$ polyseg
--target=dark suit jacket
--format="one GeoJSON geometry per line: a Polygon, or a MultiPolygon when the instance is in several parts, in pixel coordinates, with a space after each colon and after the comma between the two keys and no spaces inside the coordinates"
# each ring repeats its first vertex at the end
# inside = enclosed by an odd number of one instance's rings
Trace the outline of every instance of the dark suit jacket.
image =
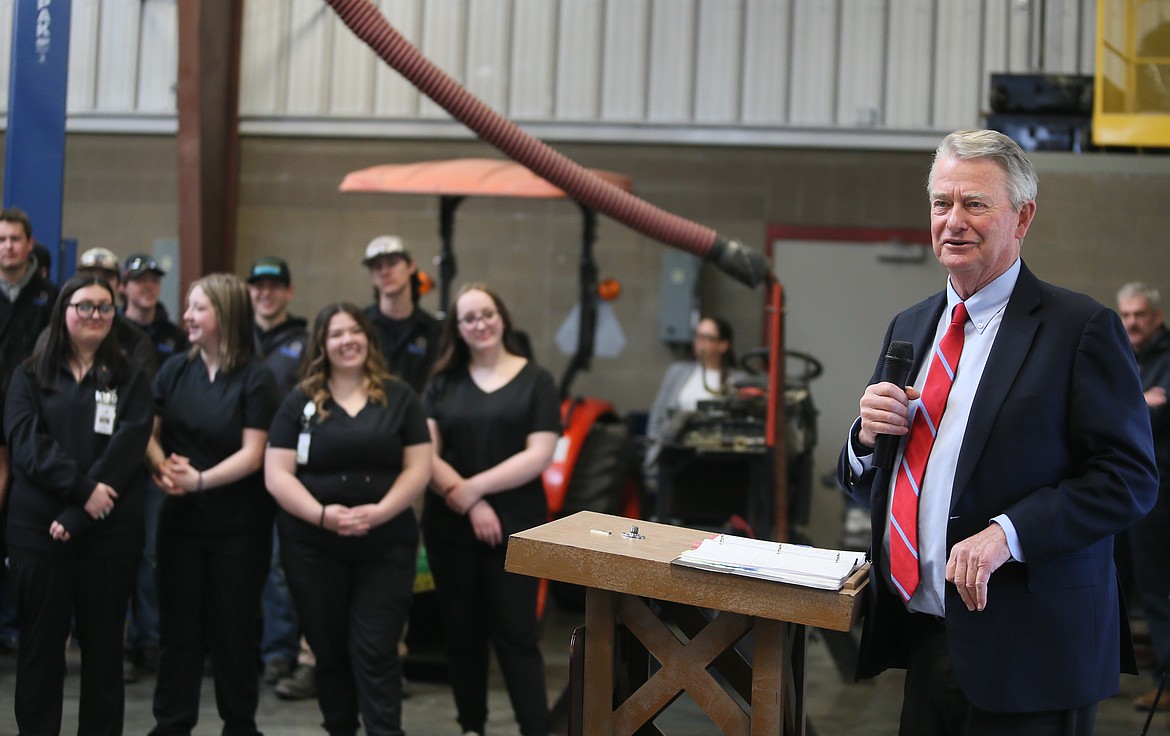
{"type": "MultiPolygon", "coordinates": [[[[1023,264],[976,393],[957,463],[946,549],[987,527],[990,518],[1005,512],[1016,528],[1026,562],[1009,561],[991,576],[986,609],[969,613],[952,584],[945,585],[946,633],[951,662],[960,686],[974,706],[997,713],[1066,709],[1094,703],[1119,691],[1119,670],[1136,671],[1113,561],[1113,536],[1143,516],[1153,505],[1158,489],[1149,420],[1132,351],[1117,314],[1088,297],[1039,281],[1023,264]]],[[[838,470],[843,487],[872,511],[874,561],[858,677],[871,677],[889,667],[904,666],[904,641],[912,619],[888,583],[887,561],[880,552],[887,519],[889,472],[875,469],[858,478],[850,471],[845,447],[838,470]]],[[[910,341],[916,348],[911,381],[925,363],[946,298],[942,292],[896,316],[889,327],[881,355],[892,340],[910,341]]],[[[880,381],[881,359],[870,383],[880,381]]]]}

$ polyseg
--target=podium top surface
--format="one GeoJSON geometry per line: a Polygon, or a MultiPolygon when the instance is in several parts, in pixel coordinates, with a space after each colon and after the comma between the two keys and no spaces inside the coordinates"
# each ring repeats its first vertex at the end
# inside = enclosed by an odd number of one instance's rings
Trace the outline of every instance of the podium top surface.
{"type": "Polygon", "coordinates": [[[853,590],[826,591],[730,574],[700,570],[669,564],[683,551],[710,536],[711,532],[585,511],[510,536],[506,565],[507,571],[638,596],[843,631],[849,630],[859,614],[862,585],[853,590]],[[633,539],[623,536],[635,523],[643,539],[633,539]]]}

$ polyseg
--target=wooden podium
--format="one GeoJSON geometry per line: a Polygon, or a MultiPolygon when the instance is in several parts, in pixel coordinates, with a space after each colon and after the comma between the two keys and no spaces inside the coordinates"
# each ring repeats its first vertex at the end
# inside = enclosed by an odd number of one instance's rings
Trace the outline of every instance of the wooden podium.
{"type": "Polygon", "coordinates": [[[805,657],[809,626],[848,632],[855,622],[867,570],[858,571],[841,591],[818,590],[735,575],[710,572],[670,564],[675,557],[712,533],[590,512],[580,513],[510,536],[506,570],[586,586],[583,722],[585,734],[632,734],[655,717],[685,689],[724,734],[805,734],[805,657]],[[626,626],[662,667],[615,709],[615,632],[619,623],[626,626]],[[682,604],[684,609],[715,609],[719,615],[687,618],[679,627],[686,642],[654,614],[643,598],[682,604]],[[753,667],[749,670],[732,646],[753,631],[753,667]],[[707,671],[712,662],[747,704],[748,710],[707,671]],[[635,522],[643,539],[625,536],[635,522]]]}

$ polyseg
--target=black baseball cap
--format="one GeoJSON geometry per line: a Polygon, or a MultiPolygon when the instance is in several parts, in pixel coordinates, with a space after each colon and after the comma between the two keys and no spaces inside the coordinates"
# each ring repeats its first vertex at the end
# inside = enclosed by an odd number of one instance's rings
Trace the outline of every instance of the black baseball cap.
{"type": "Polygon", "coordinates": [[[266,256],[258,259],[252,264],[247,279],[247,283],[252,284],[263,279],[270,279],[278,281],[287,286],[291,286],[291,274],[288,265],[283,259],[273,256],[266,256]]]}
{"type": "Polygon", "coordinates": [[[154,273],[160,276],[165,276],[165,272],[154,257],[143,253],[137,253],[129,256],[125,259],[123,267],[122,276],[124,281],[128,281],[133,279],[146,273],[154,273]]]}

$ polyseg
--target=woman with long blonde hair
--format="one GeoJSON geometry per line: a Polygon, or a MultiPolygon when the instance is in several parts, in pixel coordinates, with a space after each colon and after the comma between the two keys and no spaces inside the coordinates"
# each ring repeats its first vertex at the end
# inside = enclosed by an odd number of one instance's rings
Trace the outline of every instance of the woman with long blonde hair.
{"type": "Polygon", "coordinates": [[[160,649],[159,669],[154,697],[155,736],[190,734],[197,723],[205,647],[209,645],[218,711],[224,720],[223,733],[244,736],[258,734],[255,718],[259,694],[258,676],[260,596],[269,563],[274,505],[265,491],[261,469],[268,432],[277,404],[277,390],[272,373],[254,352],[252,307],[244,284],[232,274],[209,274],[191,284],[183,317],[191,347],[186,354],[172,356],[161,368],[154,383],[157,417],[148,455],[156,483],[166,493],[159,521],[157,548],[160,649]]]}

